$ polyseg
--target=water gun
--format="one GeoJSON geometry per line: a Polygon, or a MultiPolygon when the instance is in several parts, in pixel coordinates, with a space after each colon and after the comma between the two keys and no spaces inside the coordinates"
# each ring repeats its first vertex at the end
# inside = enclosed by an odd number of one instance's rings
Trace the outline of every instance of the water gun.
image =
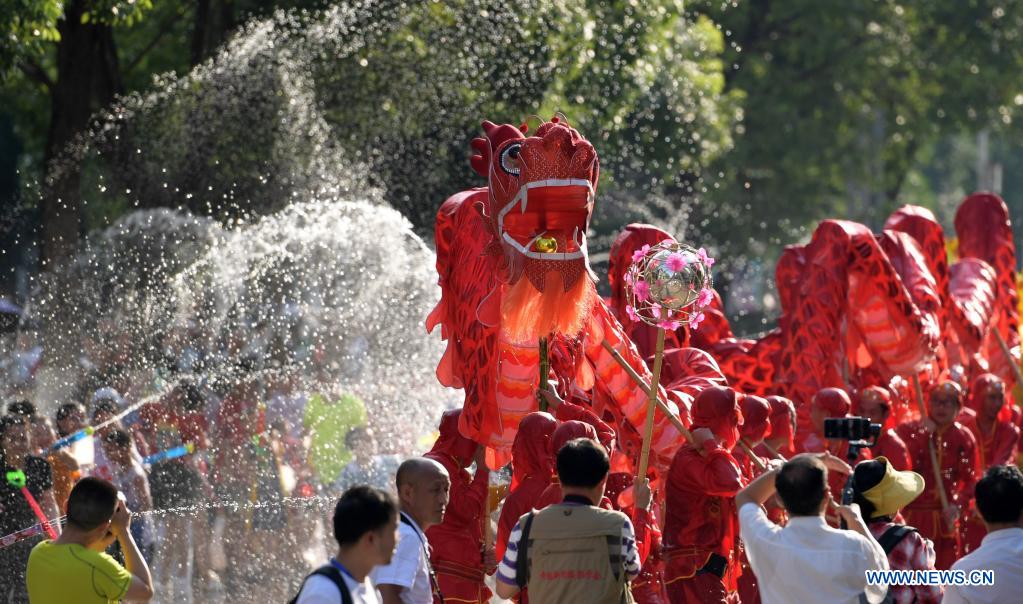
{"type": "Polygon", "coordinates": [[[55,540],[59,537],[52,525],[27,487],[27,480],[23,470],[13,470],[6,473],[7,482],[12,486],[20,490],[26,501],[40,522],[43,528],[51,540],[55,540]]]}
{"type": "Polygon", "coordinates": [[[152,465],[158,462],[178,458],[193,453],[195,448],[194,444],[191,442],[176,446],[154,454],[145,457],[141,462],[145,465],[152,465]]]}
{"type": "Polygon", "coordinates": [[[49,449],[52,451],[67,447],[76,442],[85,438],[93,435],[95,431],[93,427],[86,427],[60,439],[51,445],[49,449]]]}
{"type": "MultiPolygon", "coordinates": [[[[45,533],[45,529],[43,523],[39,523],[32,526],[7,535],[0,538],[0,550],[18,542],[45,533]]],[[[51,524],[62,524],[66,517],[66,515],[56,520],[50,521],[51,524]]]]}

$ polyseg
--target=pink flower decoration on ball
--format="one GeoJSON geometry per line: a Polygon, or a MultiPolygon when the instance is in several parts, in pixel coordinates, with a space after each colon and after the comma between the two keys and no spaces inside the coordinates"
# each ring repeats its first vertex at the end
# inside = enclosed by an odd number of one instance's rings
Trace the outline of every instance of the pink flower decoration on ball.
{"type": "Polygon", "coordinates": [[[715,259],[707,255],[705,248],[700,247],[698,251],[698,255],[701,262],[705,264],[708,267],[713,266],[715,259]]]}
{"type": "Polygon", "coordinates": [[[697,306],[701,307],[705,307],[711,304],[713,300],[713,294],[712,289],[706,288],[701,290],[697,300],[697,306]]]}
{"type": "Polygon", "coordinates": [[[680,322],[676,321],[668,320],[663,320],[658,322],[657,326],[663,329],[670,331],[676,330],[680,326],[680,322]]]}
{"type": "Polygon", "coordinates": [[[680,253],[674,253],[669,255],[665,262],[666,267],[673,272],[678,272],[685,268],[688,264],[684,256],[680,253]]]}
{"type": "Polygon", "coordinates": [[[702,312],[698,312],[690,318],[690,327],[694,330],[698,328],[699,324],[704,321],[705,317],[702,312]]]}
{"type": "Polygon", "coordinates": [[[649,297],[650,290],[649,289],[649,284],[645,281],[641,280],[637,280],[633,286],[634,293],[637,301],[646,301],[649,297]]]}
{"type": "Polygon", "coordinates": [[[635,322],[639,322],[640,320],[633,306],[627,304],[625,308],[627,314],[631,321],[635,322]]]}
{"type": "Polygon", "coordinates": [[[650,249],[650,245],[647,244],[642,246],[641,248],[633,252],[632,257],[632,261],[633,263],[637,262],[643,258],[648,253],[650,249]]]}

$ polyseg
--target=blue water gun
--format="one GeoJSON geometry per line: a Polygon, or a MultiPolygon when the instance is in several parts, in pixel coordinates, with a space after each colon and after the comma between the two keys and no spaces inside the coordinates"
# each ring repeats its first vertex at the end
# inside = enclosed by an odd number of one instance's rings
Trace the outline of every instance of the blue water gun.
{"type": "Polygon", "coordinates": [[[93,435],[95,431],[93,427],[86,427],[60,439],[51,445],[50,450],[53,451],[67,447],[76,442],[85,438],[93,435]]]}
{"type": "Polygon", "coordinates": [[[193,453],[195,448],[193,443],[185,443],[148,456],[143,459],[143,464],[147,465],[151,465],[161,461],[169,460],[181,457],[193,453]]]}

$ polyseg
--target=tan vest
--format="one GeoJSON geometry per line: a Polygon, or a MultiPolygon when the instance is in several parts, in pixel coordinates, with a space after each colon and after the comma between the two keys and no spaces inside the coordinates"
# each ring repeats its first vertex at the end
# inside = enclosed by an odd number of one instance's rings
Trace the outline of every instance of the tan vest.
{"type": "MultiPolygon", "coordinates": [[[[528,570],[528,593],[531,604],[617,604],[633,602],[621,552],[621,531],[627,518],[623,513],[585,505],[554,504],[534,514],[526,546],[528,570]]],[[[524,551],[520,543],[519,556],[524,551]]]]}

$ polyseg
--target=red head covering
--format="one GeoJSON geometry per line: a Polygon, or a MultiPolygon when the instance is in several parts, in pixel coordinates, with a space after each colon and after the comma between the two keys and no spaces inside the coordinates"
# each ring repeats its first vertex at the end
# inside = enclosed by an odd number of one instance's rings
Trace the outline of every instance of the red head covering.
{"type": "Polygon", "coordinates": [[[511,488],[515,489],[519,482],[527,476],[535,476],[540,478],[549,479],[553,476],[554,468],[554,459],[551,447],[552,443],[552,436],[557,427],[557,420],[547,412],[533,412],[526,415],[521,421],[512,446],[513,479],[511,488]]]}
{"type": "Polygon", "coordinates": [[[724,438],[738,427],[743,425],[743,418],[739,405],[740,395],[730,387],[714,386],[702,390],[697,396],[692,407],[693,428],[705,427],[710,429],[718,438],[724,438]]]}
{"type": "Polygon", "coordinates": [[[856,401],[856,410],[859,411],[860,407],[860,403],[863,399],[872,397],[877,400],[890,409],[892,402],[892,398],[890,392],[885,388],[878,386],[870,386],[861,390],[856,401]]]}
{"type": "Polygon", "coordinates": [[[851,408],[851,402],[849,396],[843,389],[837,388],[824,388],[817,392],[813,399],[812,404],[825,412],[828,417],[843,417],[847,415],[851,408]]]}
{"type": "MultiPolygon", "coordinates": [[[[1004,382],[996,375],[989,373],[984,373],[976,377],[973,381],[970,388],[966,405],[980,415],[987,392],[993,387],[1001,384],[1004,394],[1004,382]]],[[[1003,395],[1003,404],[999,411],[997,418],[999,422],[1011,421],[1012,415],[1012,411],[1011,406],[1007,405],[1003,395]]]]}
{"type": "Polygon", "coordinates": [[[430,452],[435,453],[447,454],[456,460],[462,468],[470,466],[479,445],[474,441],[463,436],[460,432],[458,427],[461,411],[457,409],[444,412],[438,428],[439,434],[438,438],[430,452]]]}
{"type": "Polygon", "coordinates": [[[757,442],[770,435],[772,427],[770,422],[771,406],[767,400],[761,397],[753,395],[745,395],[742,399],[740,406],[744,422],[741,432],[742,437],[751,442],[757,442]]]}
{"type": "Polygon", "coordinates": [[[570,420],[561,423],[553,433],[551,441],[551,449],[553,457],[556,459],[557,453],[566,443],[577,438],[589,438],[599,443],[598,436],[595,428],[589,424],[576,420],[570,420]]]}
{"type": "Polygon", "coordinates": [[[871,386],[861,389],[854,400],[852,412],[855,415],[863,415],[863,410],[862,401],[870,399],[875,400],[888,409],[889,413],[886,420],[884,428],[891,428],[895,426],[894,416],[891,412],[892,408],[892,397],[890,392],[885,388],[878,386],[871,386]]]}
{"type": "Polygon", "coordinates": [[[611,291],[611,306],[619,316],[625,316],[624,308],[626,304],[623,279],[624,275],[631,265],[633,253],[646,245],[653,246],[665,240],[675,240],[670,234],[660,228],[646,224],[633,223],[626,226],[612,244],[609,254],[608,280],[611,291]]]}
{"type": "Polygon", "coordinates": [[[795,407],[791,400],[784,397],[772,395],[767,397],[767,401],[771,408],[769,418],[771,426],[770,435],[775,438],[785,437],[787,440],[787,445],[789,449],[794,449],[794,425],[796,414],[795,407]]]}

